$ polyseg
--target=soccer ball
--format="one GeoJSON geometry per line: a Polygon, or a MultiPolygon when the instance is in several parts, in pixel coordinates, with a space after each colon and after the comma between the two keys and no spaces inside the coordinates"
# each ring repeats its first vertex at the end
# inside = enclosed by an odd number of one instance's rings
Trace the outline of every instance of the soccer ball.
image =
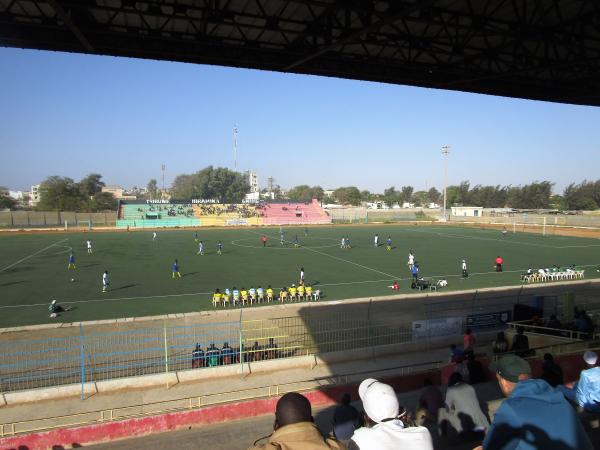
{"type": "Polygon", "coordinates": [[[71,282],[75,282],[75,279],[73,278],[71,278],[71,282]]]}

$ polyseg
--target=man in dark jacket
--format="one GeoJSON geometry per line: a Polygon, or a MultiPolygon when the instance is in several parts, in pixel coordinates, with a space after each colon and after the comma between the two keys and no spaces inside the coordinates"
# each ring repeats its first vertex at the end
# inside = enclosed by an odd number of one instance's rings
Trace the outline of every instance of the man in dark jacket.
{"type": "Polygon", "coordinates": [[[592,450],[593,446],[574,410],[559,391],[549,386],[544,380],[530,379],[531,369],[527,361],[515,355],[505,355],[489,366],[495,372],[501,390],[507,398],[496,412],[493,422],[484,440],[482,448],[486,450],[507,449],[531,450],[536,449],[586,450],[592,450]]]}

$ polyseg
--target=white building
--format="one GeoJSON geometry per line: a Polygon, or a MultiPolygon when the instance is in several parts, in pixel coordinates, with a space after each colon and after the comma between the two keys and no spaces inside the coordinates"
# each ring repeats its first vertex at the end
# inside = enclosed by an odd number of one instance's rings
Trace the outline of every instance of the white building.
{"type": "Polygon", "coordinates": [[[451,215],[458,217],[481,217],[483,214],[483,207],[467,206],[460,207],[451,207],[451,215]]]}
{"type": "Polygon", "coordinates": [[[246,173],[248,178],[248,182],[250,187],[250,193],[258,193],[259,191],[259,187],[258,176],[256,172],[249,170],[246,173]]]}
{"type": "Polygon", "coordinates": [[[33,185],[31,186],[30,199],[30,204],[33,206],[37,205],[40,201],[40,184],[36,184],[38,185],[33,185]]]}

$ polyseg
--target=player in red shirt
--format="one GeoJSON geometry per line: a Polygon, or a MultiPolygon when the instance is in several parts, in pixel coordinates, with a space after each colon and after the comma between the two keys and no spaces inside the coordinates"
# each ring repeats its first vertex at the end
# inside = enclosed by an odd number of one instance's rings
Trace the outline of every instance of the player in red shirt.
{"type": "Polygon", "coordinates": [[[267,237],[264,235],[262,235],[260,240],[261,240],[263,247],[266,247],[267,241],[267,237]]]}
{"type": "Polygon", "coordinates": [[[497,256],[497,257],[495,260],[496,273],[497,272],[502,272],[503,259],[501,256],[497,256]]]}

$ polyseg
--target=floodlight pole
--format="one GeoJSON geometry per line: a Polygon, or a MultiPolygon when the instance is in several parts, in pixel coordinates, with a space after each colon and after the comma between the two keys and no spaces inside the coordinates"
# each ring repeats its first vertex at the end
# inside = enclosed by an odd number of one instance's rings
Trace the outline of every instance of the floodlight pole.
{"type": "Polygon", "coordinates": [[[234,145],[234,171],[237,171],[237,136],[238,132],[237,125],[234,125],[233,133],[234,145]]]}
{"type": "Polygon", "coordinates": [[[444,179],[443,202],[443,213],[444,221],[448,220],[447,219],[446,204],[447,206],[447,170],[448,156],[450,149],[450,145],[444,145],[442,148],[442,153],[444,156],[444,179]]]}

